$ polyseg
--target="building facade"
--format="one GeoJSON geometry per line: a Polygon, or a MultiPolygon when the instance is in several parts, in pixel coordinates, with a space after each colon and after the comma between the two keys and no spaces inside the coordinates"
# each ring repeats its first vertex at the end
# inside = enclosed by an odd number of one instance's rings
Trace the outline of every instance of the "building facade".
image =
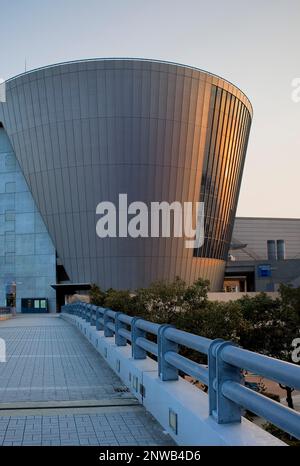
{"type": "Polygon", "coordinates": [[[280,283],[289,284],[293,286],[300,286],[300,219],[286,218],[265,218],[237,217],[235,220],[229,257],[226,268],[225,279],[225,288],[240,291],[277,291],[280,283]]]}
{"type": "Polygon", "coordinates": [[[29,306],[26,300],[32,301],[31,309],[55,311],[56,307],[55,296],[55,291],[50,285],[56,282],[56,264],[55,249],[40,214],[37,209],[14,153],[9,140],[3,128],[0,126],[0,306],[11,306],[21,310],[29,306]]]}
{"type": "Polygon", "coordinates": [[[210,280],[211,290],[220,290],[223,285],[224,270],[229,248],[243,169],[252,116],[252,108],[247,98],[237,87],[217,76],[191,67],[165,62],[137,59],[95,59],[54,65],[25,73],[6,82],[6,102],[0,103],[0,122],[10,143],[35,204],[44,222],[54,247],[71,283],[97,283],[103,288],[134,289],[159,279],[173,280],[177,275],[189,283],[200,277],[210,280]],[[117,205],[119,193],[126,193],[129,202],[205,202],[204,245],[196,249],[186,249],[184,238],[98,238],[96,232],[96,207],[100,201],[110,201],[117,205]]]}

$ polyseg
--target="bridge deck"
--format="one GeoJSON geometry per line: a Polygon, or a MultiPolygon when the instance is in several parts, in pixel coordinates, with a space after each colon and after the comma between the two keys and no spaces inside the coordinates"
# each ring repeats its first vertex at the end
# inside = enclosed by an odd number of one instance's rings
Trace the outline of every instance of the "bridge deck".
{"type": "Polygon", "coordinates": [[[54,315],[20,315],[13,319],[0,322],[0,337],[6,341],[7,363],[0,363],[0,445],[14,444],[19,445],[90,445],[169,445],[173,443],[171,439],[128,391],[100,355],[75,327],[54,315]]]}

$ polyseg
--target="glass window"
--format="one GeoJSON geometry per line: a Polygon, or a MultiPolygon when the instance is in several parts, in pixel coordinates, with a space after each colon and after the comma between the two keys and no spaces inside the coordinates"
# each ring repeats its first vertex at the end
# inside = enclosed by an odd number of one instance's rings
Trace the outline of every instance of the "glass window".
{"type": "Polygon", "coordinates": [[[225,90],[212,85],[209,109],[208,122],[206,136],[201,186],[200,191],[200,202],[204,202],[205,218],[205,241],[202,247],[194,250],[194,255],[198,257],[207,257],[226,260],[231,237],[241,179],[251,120],[250,115],[244,104],[225,90]]]}
{"type": "Polygon", "coordinates": [[[268,240],[267,243],[267,254],[268,260],[276,260],[276,251],[275,240],[268,240]]]}
{"type": "Polygon", "coordinates": [[[280,260],[285,260],[285,240],[281,239],[280,239],[278,240],[277,241],[277,259],[280,260]]]}

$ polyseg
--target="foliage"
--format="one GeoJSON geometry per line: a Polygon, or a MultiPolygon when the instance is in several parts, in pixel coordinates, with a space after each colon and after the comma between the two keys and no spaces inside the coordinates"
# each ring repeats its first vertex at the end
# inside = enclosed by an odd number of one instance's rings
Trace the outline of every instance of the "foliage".
{"type": "Polygon", "coordinates": [[[170,283],[163,281],[159,281],[155,282],[147,288],[137,290],[136,301],[145,314],[145,318],[160,323],[175,324],[177,315],[180,311],[184,302],[184,296],[186,287],[185,282],[178,278],[174,282],[170,283]]]}
{"type": "Polygon", "coordinates": [[[121,311],[128,314],[131,308],[131,298],[129,290],[119,290],[109,289],[106,293],[106,295],[104,301],[104,307],[109,308],[116,311],[121,311]]]}
{"type": "Polygon", "coordinates": [[[105,292],[104,292],[100,289],[98,285],[94,284],[91,285],[90,294],[90,302],[95,305],[98,306],[103,306],[104,301],[105,297],[105,292]]]}
{"type": "MultiPolygon", "coordinates": [[[[141,317],[154,322],[171,324],[182,330],[203,336],[212,339],[220,338],[232,341],[247,349],[258,352],[277,358],[291,361],[291,342],[298,335],[300,319],[300,288],[295,289],[285,285],[280,286],[280,298],[273,300],[264,293],[260,293],[254,297],[245,296],[239,300],[226,302],[209,301],[207,295],[210,282],[200,279],[190,286],[177,277],[173,282],[156,281],[147,288],[141,288],[132,293],[127,290],[118,290],[110,289],[104,292],[96,285],[91,285],[91,303],[141,317]]],[[[188,348],[181,348],[180,353],[200,363],[206,363],[206,357],[188,348]]],[[[288,404],[292,408],[291,388],[283,387],[286,391],[288,404]]]]}
{"type": "Polygon", "coordinates": [[[295,321],[294,320],[294,311],[287,307],[283,307],[280,299],[273,300],[264,293],[261,293],[252,298],[245,296],[237,301],[240,305],[242,310],[243,318],[246,322],[245,331],[240,334],[241,339],[240,342],[242,346],[250,350],[259,352],[274,357],[286,360],[290,359],[289,351],[294,332],[295,321]]]}

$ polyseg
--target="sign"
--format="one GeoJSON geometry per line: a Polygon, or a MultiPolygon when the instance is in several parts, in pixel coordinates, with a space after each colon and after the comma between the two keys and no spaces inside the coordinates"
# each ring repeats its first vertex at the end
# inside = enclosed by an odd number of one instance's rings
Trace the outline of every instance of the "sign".
{"type": "Polygon", "coordinates": [[[271,277],[271,265],[269,264],[258,265],[258,273],[260,277],[271,277]]]}

